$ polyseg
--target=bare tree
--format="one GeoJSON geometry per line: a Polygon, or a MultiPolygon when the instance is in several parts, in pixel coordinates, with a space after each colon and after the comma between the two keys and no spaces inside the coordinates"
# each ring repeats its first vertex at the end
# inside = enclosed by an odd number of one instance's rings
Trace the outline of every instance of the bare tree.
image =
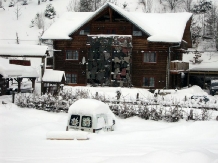
{"type": "Polygon", "coordinates": [[[35,21],[34,21],[38,28],[41,29],[41,28],[44,29],[45,23],[45,18],[43,13],[37,13],[35,19],[35,21]]]}
{"type": "Polygon", "coordinates": [[[152,11],[153,5],[153,0],[147,0],[147,7],[145,8],[147,8],[146,12],[149,13],[153,12],[152,11]]]}
{"type": "Polygon", "coordinates": [[[192,6],[193,0],[184,0],[184,7],[185,11],[190,12],[191,12],[192,8],[192,6]]]}
{"type": "Polygon", "coordinates": [[[168,8],[172,11],[176,11],[174,10],[181,5],[184,1],[185,0],[162,0],[162,4],[165,6],[170,7],[168,8]]]}
{"type": "Polygon", "coordinates": [[[17,20],[18,20],[22,13],[21,12],[22,6],[17,4],[15,8],[15,12],[14,10],[17,20]]]}
{"type": "Polygon", "coordinates": [[[3,8],[5,10],[2,4],[2,0],[0,0],[0,8],[3,8]]]}
{"type": "Polygon", "coordinates": [[[67,6],[68,7],[66,7],[68,12],[79,12],[80,10],[80,5],[79,1],[74,0],[70,0],[67,6]]]}
{"type": "Polygon", "coordinates": [[[115,4],[117,4],[117,0],[80,0],[80,11],[82,12],[86,11],[84,12],[90,12],[95,11],[103,5],[108,2],[115,4]]]}

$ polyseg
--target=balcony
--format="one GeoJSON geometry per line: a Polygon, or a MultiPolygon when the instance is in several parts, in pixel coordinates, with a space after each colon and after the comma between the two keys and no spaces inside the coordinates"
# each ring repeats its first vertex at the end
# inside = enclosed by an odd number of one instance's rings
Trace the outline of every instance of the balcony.
{"type": "Polygon", "coordinates": [[[189,64],[190,63],[181,61],[177,60],[174,60],[176,61],[171,61],[170,68],[171,75],[172,74],[180,74],[181,72],[185,72],[189,70],[189,64]]]}

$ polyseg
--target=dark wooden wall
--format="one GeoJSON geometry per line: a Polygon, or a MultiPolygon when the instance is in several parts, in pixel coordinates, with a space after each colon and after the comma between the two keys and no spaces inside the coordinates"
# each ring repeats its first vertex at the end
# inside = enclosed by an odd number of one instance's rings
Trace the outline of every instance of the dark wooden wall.
{"type": "MultiPolygon", "coordinates": [[[[116,21],[111,16],[118,13],[110,13],[108,9],[106,9],[98,15],[88,23],[86,24],[71,35],[72,40],[54,40],[54,49],[61,50],[61,52],[55,52],[54,69],[77,74],[78,78],[77,85],[86,85],[86,75],[82,74],[82,71],[85,71],[85,66],[80,64],[84,55],[87,59],[88,52],[87,41],[87,36],[79,35],[79,31],[85,27],[90,26],[90,35],[103,34],[107,34],[108,29],[112,29],[116,31],[116,34],[121,35],[132,35],[133,26],[134,25],[127,21],[116,21]],[[79,60],[75,61],[71,60],[65,60],[66,50],[79,50],[79,60]],[[102,21],[101,16],[105,15],[109,15],[110,16],[109,20],[102,21]]],[[[148,42],[146,34],[143,36],[133,36],[132,42],[133,46],[132,55],[132,68],[131,72],[132,76],[132,82],[133,86],[138,87],[143,87],[143,77],[155,77],[155,88],[163,88],[166,86],[167,64],[167,58],[169,55],[169,47],[177,44],[159,43],[154,43],[148,42]],[[157,63],[143,63],[143,55],[142,51],[147,52],[149,51],[156,52],[157,56],[157,63]]],[[[183,39],[189,43],[189,47],[191,47],[191,37],[190,30],[191,18],[187,25],[185,30],[183,39]]],[[[171,54],[171,60],[182,60],[182,53],[175,52],[171,54]]]]}
{"type": "Polygon", "coordinates": [[[190,18],[186,25],[185,32],[184,30],[183,40],[185,40],[188,44],[188,48],[191,48],[192,46],[191,31],[190,32],[192,18],[190,18]]]}

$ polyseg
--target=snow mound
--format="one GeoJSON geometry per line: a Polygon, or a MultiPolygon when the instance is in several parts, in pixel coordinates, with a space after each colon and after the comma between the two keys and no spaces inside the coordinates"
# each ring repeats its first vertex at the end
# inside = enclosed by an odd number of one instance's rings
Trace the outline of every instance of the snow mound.
{"type": "Polygon", "coordinates": [[[87,140],[88,138],[88,133],[83,131],[51,131],[53,132],[49,132],[46,134],[46,138],[50,140],[76,140],[74,139],[81,140],[87,140]]]}

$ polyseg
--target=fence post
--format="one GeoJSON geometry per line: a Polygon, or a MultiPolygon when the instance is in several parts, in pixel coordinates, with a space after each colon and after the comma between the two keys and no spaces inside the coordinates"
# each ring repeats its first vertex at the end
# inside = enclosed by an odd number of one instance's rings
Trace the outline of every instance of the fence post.
{"type": "Polygon", "coordinates": [[[13,88],[12,93],[12,103],[14,103],[15,95],[15,90],[13,88]]]}

